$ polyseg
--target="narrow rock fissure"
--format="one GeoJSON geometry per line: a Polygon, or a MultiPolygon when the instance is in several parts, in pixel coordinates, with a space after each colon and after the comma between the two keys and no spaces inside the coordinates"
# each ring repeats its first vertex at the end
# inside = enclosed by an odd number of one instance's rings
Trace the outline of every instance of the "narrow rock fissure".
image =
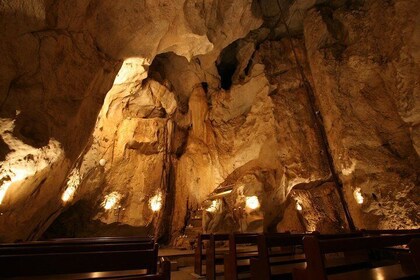
{"type": "Polygon", "coordinates": [[[233,83],[232,78],[237,68],[238,62],[236,55],[237,49],[237,43],[235,42],[225,48],[221,53],[218,61],[216,65],[220,78],[221,82],[221,89],[229,90],[233,83]]]}

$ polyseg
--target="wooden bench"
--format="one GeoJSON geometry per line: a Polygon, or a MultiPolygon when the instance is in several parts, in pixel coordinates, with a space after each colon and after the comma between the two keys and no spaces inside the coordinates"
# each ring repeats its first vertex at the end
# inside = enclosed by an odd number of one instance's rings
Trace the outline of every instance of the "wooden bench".
{"type": "Polygon", "coordinates": [[[286,234],[278,233],[276,234],[264,234],[258,236],[258,258],[251,259],[251,279],[256,279],[267,280],[273,278],[272,267],[275,266],[281,266],[286,269],[284,273],[277,271],[277,276],[287,279],[291,279],[291,273],[292,269],[295,265],[303,264],[304,265],[306,261],[303,254],[299,254],[297,247],[302,245],[302,240],[305,234],[286,234]],[[290,266],[292,264],[292,268],[286,268],[290,266]]]}
{"type": "Polygon", "coordinates": [[[198,234],[197,239],[194,257],[194,273],[200,276],[204,275],[203,269],[203,265],[205,265],[207,270],[208,254],[212,258],[216,259],[215,244],[216,241],[228,241],[229,237],[229,234],[198,234]],[[213,251],[209,253],[209,247],[211,247],[213,251]]]}
{"type": "Polygon", "coordinates": [[[250,272],[250,259],[257,256],[257,246],[258,234],[251,233],[249,234],[243,233],[229,234],[229,251],[224,256],[224,279],[234,280],[238,279],[238,273],[250,272]],[[238,250],[238,245],[251,245],[248,250],[238,250]]]}
{"type": "Polygon", "coordinates": [[[126,243],[134,242],[135,243],[142,242],[153,241],[153,238],[149,236],[112,236],[110,237],[94,237],[72,238],[57,238],[44,241],[35,241],[33,242],[40,243],[46,242],[49,243],[53,242],[64,243],[117,243],[121,242],[126,243]]]}
{"type": "Polygon", "coordinates": [[[418,273],[420,273],[420,238],[415,238],[411,240],[409,244],[410,251],[413,261],[414,262],[418,273]]]}
{"type": "MultiPolygon", "coordinates": [[[[305,236],[303,240],[305,256],[307,261],[307,265],[306,269],[293,269],[293,279],[298,280],[305,280],[309,279],[314,280],[339,279],[370,279],[369,277],[373,277],[378,270],[374,271],[370,269],[357,269],[347,266],[343,269],[337,267],[333,270],[328,270],[325,261],[325,254],[344,252],[349,252],[359,250],[367,250],[408,244],[411,239],[420,237],[420,234],[403,234],[399,235],[391,235],[371,237],[342,238],[336,239],[322,240],[315,236],[305,236]],[[359,275],[357,278],[353,275],[359,275]],[[364,275],[362,278],[360,275],[364,275]]],[[[384,266],[384,274],[386,271],[390,275],[394,275],[399,273],[399,277],[410,277],[416,274],[416,272],[403,269],[399,264],[396,265],[384,266]]],[[[384,279],[390,279],[385,276],[384,279]]]]}
{"type": "Polygon", "coordinates": [[[125,243],[121,242],[115,243],[68,243],[54,242],[39,244],[37,241],[37,244],[26,243],[12,244],[0,244],[0,255],[33,254],[57,253],[72,252],[79,251],[77,252],[100,251],[106,251],[110,250],[115,251],[134,250],[151,249],[155,246],[153,240],[146,240],[148,241],[134,243],[134,242],[125,243]]]}
{"type": "Polygon", "coordinates": [[[200,276],[204,275],[203,272],[203,261],[205,261],[206,257],[204,253],[204,247],[206,242],[204,241],[208,241],[210,238],[210,234],[198,234],[196,241],[196,244],[194,256],[194,273],[200,276]]]}
{"type": "Polygon", "coordinates": [[[220,242],[229,241],[229,234],[211,234],[207,245],[206,252],[206,279],[212,279],[212,280],[216,279],[216,265],[223,264],[223,259],[224,253],[226,253],[228,249],[222,248],[221,250],[217,250],[216,247],[216,242],[220,242]]]}
{"type": "Polygon", "coordinates": [[[362,232],[357,232],[333,234],[321,234],[317,232],[301,234],[273,233],[275,234],[265,234],[258,237],[258,259],[251,259],[251,279],[292,279],[292,274],[293,268],[303,268],[306,264],[306,260],[302,250],[303,238],[308,235],[315,235],[320,239],[328,239],[341,238],[358,237],[362,236],[362,232]]]}
{"type": "Polygon", "coordinates": [[[134,279],[170,279],[170,263],[166,260],[162,260],[161,266],[162,272],[157,272],[158,252],[158,245],[149,239],[143,241],[139,240],[135,243],[131,241],[125,243],[119,239],[118,243],[114,240],[107,243],[102,240],[96,242],[92,240],[85,242],[87,240],[71,241],[31,242],[15,244],[4,244],[0,245],[0,278],[23,276],[27,277],[48,276],[60,274],[61,279],[65,273],[68,279],[80,279],[76,277],[89,277],[85,279],[94,279],[100,271],[103,277],[108,277],[107,274],[120,275],[117,277],[137,277],[134,279]],[[75,276],[80,273],[84,274],[75,276]]]}

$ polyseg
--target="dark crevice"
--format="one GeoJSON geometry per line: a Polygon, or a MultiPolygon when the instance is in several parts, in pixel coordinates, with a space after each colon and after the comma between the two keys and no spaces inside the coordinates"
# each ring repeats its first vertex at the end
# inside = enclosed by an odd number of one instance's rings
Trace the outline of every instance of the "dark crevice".
{"type": "Polygon", "coordinates": [[[333,13],[333,9],[327,7],[323,7],[319,9],[319,10],[323,20],[326,25],[328,30],[332,37],[331,40],[327,40],[322,48],[329,49],[333,55],[336,60],[341,60],[343,53],[346,49],[348,44],[348,32],[344,26],[339,20],[335,19],[333,13]]]}
{"type": "Polygon", "coordinates": [[[24,143],[32,146],[38,148],[45,146],[48,144],[50,138],[49,131],[49,124],[47,118],[43,116],[42,112],[36,112],[30,113],[26,112],[18,115],[15,123],[15,127],[13,131],[14,136],[22,140],[24,143]]]}
{"type": "Polygon", "coordinates": [[[221,81],[221,88],[226,89],[224,90],[229,90],[233,82],[232,79],[238,65],[238,61],[236,56],[238,48],[238,44],[236,40],[235,42],[231,44],[224,49],[222,51],[216,63],[216,65],[221,81]]]}
{"type": "Polygon", "coordinates": [[[11,152],[12,151],[9,147],[4,141],[2,137],[0,137],[0,161],[4,161],[6,158],[7,154],[11,152]]]}
{"type": "Polygon", "coordinates": [[[208,83],[206,82],[202,82],[201,85],[203,89],[206,94],[208,93],[208,83]]]}

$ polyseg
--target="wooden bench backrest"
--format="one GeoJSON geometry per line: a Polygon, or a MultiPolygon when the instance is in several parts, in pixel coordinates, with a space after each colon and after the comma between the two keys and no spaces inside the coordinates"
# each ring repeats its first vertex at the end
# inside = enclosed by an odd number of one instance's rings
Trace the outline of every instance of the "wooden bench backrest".
{"type": "Polygon", "coordinates": [[[229,235],[229,254],[233,254],[235,257],[237,253],[237,245],[246,244],[257,244],[258,234],[238,233],[234,233],[229,235]]]}
{"type": "Polygon", "coordinates": [[[101,244],[46,244],[42,246],[27,246],[5,247],[0,247],[0,255],[27,254],[59,253],[72,252],[78,252],[101,251],[118,251],[135,250],[139,250],[154,249],[154,242],[145,242],[143,243],[131,243],[101,244]]]}
{"type": "Polygon", "coordinates": [[[417,269],[417,272],[420,273],[420,238],[415,238],[411,240],[409,244],[410,252],[412,255],[412,257],[417,269]]]}
{"type": "Polygon", "coordinates": [[[102,244],[135,243],[154,243],[153,239],[149,237],[129,237],[131,238],[123,237],[101,237],[99,238],[89,238],[61,239],[57,239],[45,241],[33,241],[29,242],[9,243],[4,243],[0,244],[0,248],[7,247],[19,247],[26,246],[24,247],[34,246],[32,247],[51,245],[67,245],[71,246],[79,244],[102,244]]]}
{"type": "Polygon", "coordinates": [[[142,241],[153,240],[153,237],[149,236],[106,236],[102,237],[90,237],[70,238],[58,238],[46,240],[44,241],[49,242],[57,242],[55,241],[62,242],[74,242],[87,241],[92,242],[90,241],[99,242],[119,241],[126,242],[132,242],[130,241],[137,242],[142,241]]]}
{"type": "Polygon", "coordinates": [[[153,248],[141,250],[111,251],[104,251],[68,252],[56,253],[0,255],[0,275],[3,276],[45,275],[52,274],[73,273],[103,271],[125,270],[136,269],[145,269],[148,273],[153,274],[157,273],[158,247],[156,243],[153,248]]]}
{"type": "MultiPolygon", "coordinates": [[[[374,236],[361,237],[351,238],[343,238],[327,240],[320,240],[314,239],[319,242],[321,251],[322,254],[356,250],[370,249],[388,247],[407,244],[409,243],[411,239],[420,237],[420,233],[416,234],[406,234],[396,235],[374,236]]],[[[304,238],[304,246],[306,245],[305,240],[312,237],[308,236],[304,238]]]]}
{"type": "Polygon", "coordinates": [[[204,262],[202,261],[207,259],[206,254],[203,254],[204,241],[209,241],[207,248],[208,251],[211,247],[213,251],[216,247],[211,245],[212,242],[219,241],[228,240],[229,236],[228,234],[198,234],[197,237],[197,242],[195,250],[194,265],[194,272],[198,275],[203,275],[202,267],[203,263],[204,262]]]}
{"type": "Polygon", "coordinates": [[[258,244],[264,244],[268,248],[277,247],[290,246],[299,245],[303,245],[302,240],[305,235],[306,234],[300,234],[278,233],[274,233],[272,234],[268,234],[260,235],[258,244]]]}
{"type": "Polygon", "coordinates": [[[327,274],[325,269],[324,254],[359,250],[379,248],[401,245],[408,244],[410,240],[416,237],[420,237],[420,234],[411,234],[407,235],[384,236],[372,237],[343,238],[337,239],[321,240],[316,236],[305,236],[303,240],[305,254],[307,261],[307,275],[311,275],[311,279],[318,280],[323,280],[327,279],[327,274]]]}

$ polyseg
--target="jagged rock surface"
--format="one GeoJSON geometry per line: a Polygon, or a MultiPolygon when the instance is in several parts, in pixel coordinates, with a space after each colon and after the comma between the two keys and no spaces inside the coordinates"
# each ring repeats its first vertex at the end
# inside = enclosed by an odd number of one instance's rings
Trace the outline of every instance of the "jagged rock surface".
{"type": "Polygon", "coordinates": [[[418,54],[412,50],[413,42],[419,35],[415,22],[419,19],[419,1],[397,1],[390,3],[379,1],[369,1],[357,9],[352,10],[340,9],[334,11],[327,8],[310,11],[305,20],[305,40],[317,98],[330,145],[335,166],[344,185],[345,198],[349,205],[356,226],[360,228],[372,228],[419,227],[419,159],[417,138],[419,117],[419,74],[418,54]],[[365,202],[358,206],[354,197],[354,190],[360,188],[365,202]]]}
{"type": "Polygon", "coordinates": [[[150,61],[159,53],[172,51],[188,58],[201,54],[213,52],[216,57],[221,49],[233,41],[246,35],[250,30],[258,27],[262,22],[251,1],[208,1],[204,4],[193,1],[118,1],[41,1],[33,0],[29,1],[1,1],[0,6],[1,43],[0,49],[4,62],[0,67],[1,119],[18,127],[12,131],[3,131],[4,160],[1,164],[2,181],[11,181],[11,188],[23,189],[22,179],[27,177],[33,191],[19,192],[19,198],[8,191],[1,206],[2,212],[0,234],[2,241],[38,238],[63,209],[60,200],[69,170],[81,161],[79,157],[91,145],[88,141],[107,92],[111,87],[123,59],[137,57],[150,61]],[[53,139],[57,141],[55,152],[58,156],[48,165],[57,168],[56,173],[45,167],[40,173],[36,162],[25,170],[23,175],[16,175],[16,169],[25,156],[7,151],[22,150],[23,144],[16,140],[8,141],[8,134],[14,139],[20,139],[26,144],[38,149],[38,153],[53,139]],[[17,222],[20,215],[30,217],[26,223],[17,222]],[[19,204],[17,200],[27,200],[31,203],[19,204]],[[49,194],[37,198],[37,194],[45,192],[49,194]],[[197,15],[205,15],[197,21],[197,15]],[[235,20],[242,16],[241,23],[235,20]],[[36,186],[35,181],[44,183],[36,186]],[[36,196],[29,199],[31,192],[36,196]]]}

